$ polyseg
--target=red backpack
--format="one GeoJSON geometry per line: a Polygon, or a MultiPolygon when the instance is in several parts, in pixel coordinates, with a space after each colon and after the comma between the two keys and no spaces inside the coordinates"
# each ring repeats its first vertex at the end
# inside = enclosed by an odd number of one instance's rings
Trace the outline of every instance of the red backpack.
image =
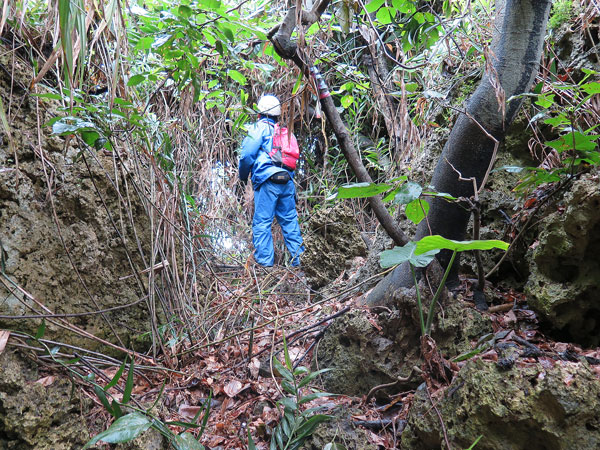
{"type": "Polygon", "coordinates": [[[276,166],[283,167],[292,171],[296,169],[297,163],[300,153],[299,147],[296,138],[293,133],[290,133],[286,127],[279,127],[279,124],[275,124],[272,149],[269,155],[276,166]]]}

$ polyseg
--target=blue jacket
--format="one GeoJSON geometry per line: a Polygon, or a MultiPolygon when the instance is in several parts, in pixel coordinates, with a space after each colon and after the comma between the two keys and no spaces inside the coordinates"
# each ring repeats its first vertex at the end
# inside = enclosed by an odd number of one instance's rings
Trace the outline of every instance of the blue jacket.
{"type": "Polygon", "coordinates": [[[287,171],[293,179],[294,172],[274,165],[268,153],[271,151],[275,122],[267,118],[262,118],[250,127],[247,135],[244,139],[241,146],[241,155],[239,163],[239,176],[242,181],[246,182],[250,173],[254,190],[257,191],[262,184],[274,174],[284,171],[287,171]]]}

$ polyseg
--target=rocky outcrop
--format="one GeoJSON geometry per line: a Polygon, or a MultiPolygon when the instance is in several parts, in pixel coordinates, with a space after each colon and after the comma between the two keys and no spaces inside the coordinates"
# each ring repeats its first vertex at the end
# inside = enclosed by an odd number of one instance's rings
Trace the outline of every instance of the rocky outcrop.
{"type": "MultiPolygon", "coordinates": [[[[365,395],[372,387],[394,381],[399,377],[408,377],[414,365],[421,366],[420,349],[420,331],[414,289],[406,289],[398,292],[395,298],[395,305],[369,317],[365,310],[355,310],[336,320],[328,329],[319,346],[317,356],[320,367],[325,367],[335,369],[323,375],[326,391],[351,395],[365,395]]],[[[443,356],[452,357],[472,349],[471,342],[490,332],[491,328],[491,321],[474,309],[464,307],[460,302],[453,299],[445,304],[434,325],[432,334],[438,345],[438,349],[443,356]]],[[[406,383],[393,386],[395,391],[416,387],[422,379],[416,375],[406,383]]]]}
{"type": "MultiPolygon", "coordinates": [[[[77,141],[51,135],[51,129],[43,125],[54,117],[66,115],[57,111],[58,103],[53,100],[35,97],[17,87],[29,84],[31,69],[8,52],[0,52],[0,65],[13,68],[13,73],[0,70],[0,90],[4,105],[12,105],[12,109],[5,111],[9,116],[10,135],[0,126],[0,252],[2,256],[2,273],[0,277],[0,314],[10,316],[48,314],[34,299],[40,302],[54,314],[82,314],[78,317],[69,317],[71,322],[101,338],[125,345],[134,344],[128,336],[139,336],[149,329],[147,309],[141,299],[146,296],[146,290],[132,275],[134,265],[138,271],[148,266],[139,253],[148,249],[150,227],[146,212],[133,186],[134,182],[124,169],[127,164],[127,155],[117,158],[110,154],[78,146],[77,141]],[[99,314],[95,311],[136,303],[134,307],[99,314]]],[[[48,322],[47,336],[89,348],[97,345],[78,336],[59,331],[48,322]]],[[[0,328],[18,329],[31,332],[39,326],[39,320],[0,320],[0,328]]]]}
{"type": "Polygon", "coordinates": [[[48,386],[44,385],[42,377],[21,358],[10,352],[5,352],[0,355],[0,448],[6,449],[37,450],[70,450],[76,448],[82,448],[89,438],[89,433],[85,424],[82,410],[84,406],[78,394],[78,389],[72,389],[72,383],[67,379],[56,380],[48,386]]]}
{"type": "Polygon", "coordinates": [[[600,202],[600,189],[598,174],[585,177],[575,183],[556,212],[544,218],[539,239],[531,256],[531,274],[526,287],[530,305],[540,316],[542,320],[548,323],[565,338],[585,345],[596,346],[600,344],[600,306],[597,300],[600,289],[600,202]]]}
{"type": "Polygon", "coordinates": [[[407,426],[402,436],[401,449],[422,450],[445,447],[443,429],[436,410],[440,413],[448,439],[454,448],[468,448],[481,436],[475,448],[479,450],[513,450],[532,449],[558,450],[567,449],[592,450],[600,447],[600,384],[597,377],[586,363],[554,362],[547,361],[501,372],[494,363],[479,360],[469,362],[458,374],[448,388],[433,398],[435,410],[423,384],[416,391],[407,426]]]}
{"type": "Polygon", "coordinates": [[[324,208],[315,212],[306,225],[305,242],[306,250],[302,256],[302,265],[309,282],[313,288],[319,288],[336,279],[345,268],[347,263],[355,256],[366,256],[367,247],[359,232],[354,215],[349,208],[340,204],[331,208],[324,208]]]}

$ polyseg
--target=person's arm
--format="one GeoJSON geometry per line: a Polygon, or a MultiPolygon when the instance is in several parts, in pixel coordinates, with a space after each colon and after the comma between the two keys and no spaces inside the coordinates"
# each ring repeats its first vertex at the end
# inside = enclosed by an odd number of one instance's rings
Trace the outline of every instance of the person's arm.
{"type": "Polygon", "coordinates": [[[257,157],[262,144],[263,138],[259,127],[255,126],[251,128],[248,134],[244,139],[241,146],[241,155],[239,163],[239,176],[242,182],[247,182],[250,173],[253,165],[257,157]]]}

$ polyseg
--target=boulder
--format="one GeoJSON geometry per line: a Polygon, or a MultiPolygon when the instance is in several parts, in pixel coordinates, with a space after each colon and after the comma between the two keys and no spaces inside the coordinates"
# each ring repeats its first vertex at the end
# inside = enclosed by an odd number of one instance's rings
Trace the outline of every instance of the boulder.
{"type": "Polygon", "coordinates": [[[590,450],[600,448],[600,384],[596,375],[586,363],[558,362],[531,363],[525,367],[515,367],[508,371],[501,371],[496,364],[479,359],[468,363],[461,369],[448,388],[433,395],[435,410],[423,384],[416,391],[407,426],[402,435],[401,449],[422,450],[445,447],[444,433],[437,411],[441,414],[446,434],[453,448],[468,448],[481,436],[475,448],[479,450],[556,450],[569,449],[590,450]]]}
{"type": "Polygon", "coordinates": [[[574,183],[572,188],[557,211],[543,219],[539,238],[531,255],[531,274],[526,287],[530,306],[560,337],[588,346],[596,346],[600,344],[600,305],[597,300],[600,289],[600,203],[600,187],[598,175],[588,175],[574,183]]]}

